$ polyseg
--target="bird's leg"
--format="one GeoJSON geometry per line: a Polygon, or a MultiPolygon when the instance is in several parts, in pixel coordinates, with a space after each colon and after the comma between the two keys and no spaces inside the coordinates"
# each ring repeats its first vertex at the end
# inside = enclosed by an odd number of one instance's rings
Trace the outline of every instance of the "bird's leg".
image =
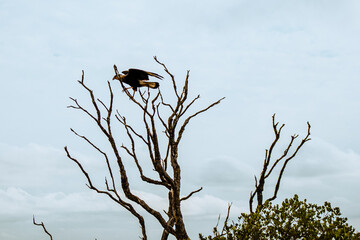
{"type": "Polygon", "coordinates": [[[133,100],[134,99],[135,91],[136,90],[134,90],[132,95],[131,96],[127,95],[130,97],[128,98],[133,100]]]}
{"type": "Polygon", "coordinates": [[[127,90],[132,88],[133,87],[129,87],[124,89],[121,91],[124,92],[127,90]]]}

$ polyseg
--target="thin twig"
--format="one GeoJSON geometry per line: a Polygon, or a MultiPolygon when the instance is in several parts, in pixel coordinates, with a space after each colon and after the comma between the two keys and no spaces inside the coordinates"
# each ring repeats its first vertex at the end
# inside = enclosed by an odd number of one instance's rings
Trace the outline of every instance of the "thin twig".
{"type": "Polygon", "coordinates": [[[179,131],[178,136],[176,142],[176,144],[179,144],[180,141],[183,133],[187,124],[188,124],[191,119],[199,114],[204,112],[218,104],[224,99],[226,98],[224,97],[213,103],[207,107],[195,113],[187,118],[184,122],[179,131]]]}
{"type": "Polygon", "coordinates": [[[176,95],[179,100],[180,98],[180,97],[177,91],[177,88],[175,80],[174,75],[171,74],[167,68],[165,64],[159,61],[156,56],[154,56],[154,60],[158,63],[163,66],[164,70],[171,78],[173,84],[173,88],[176,95]]]}
{"type": "Polygon", "coordinates": [[[201,186],[200,188],[194,191],[193,191],[185,197],[183,197],[179,200],[182,201],[189,199],[193,194],[194,194],[201,191],[203,189],[201,186]]]}
{"type": "Polygon", "coordinates": [[[43,222],[39,223],[36,223],[34,215],[33,216],[33,224],[38,226],[42,226],[43,229],[46,234],[49,235],[50,239],[51,240],[53,240],[52,236],[47,230],[43,222]]]}
{"type": "Polygon", "coordinates": [[[228,218],[229,220],[230,211],[232,204],[233,203],[229,203],[228,206],[227,213],[224,223],[223,228],[221,232],[221,235],[223,235],[225,230],[227,226],[228,218]]]}

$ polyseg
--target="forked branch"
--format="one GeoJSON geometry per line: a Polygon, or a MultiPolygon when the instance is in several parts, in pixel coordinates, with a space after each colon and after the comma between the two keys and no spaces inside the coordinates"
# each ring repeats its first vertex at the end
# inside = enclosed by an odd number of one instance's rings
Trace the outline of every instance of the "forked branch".
{"type": "Polygon", "coordinates": [[[262,171],[258,181],[255,175],[255,190],[252,192],[250,194],[249,204],[250,212],[254,212],[252,206],[254,197],[257,196],[257,208],[260,208],[263,204],[263,193],[266,181],[266,180],[271,174],[277,165],[283,160],[283,164],[279,173],[274,190],[274,194],[265,201],[272,201],[276,199],[280,186],[281,180],[288,162],[295,157],[298,152],[307,141],[311,140],[310,135],[311,124],[307,121],[307,134],[301,141],[293,153],[289,157],[288,155],[294,142],[298,135],[292,135],[290,140],[282,155],[278,158],[271,164],[272,156],[273,151],[277,143],[280,138],[280,134],[282,129],[286,124],[282,124],[278,129],[278,122],[275,123],[275,113],[272,117],[272,123],[275,137],[269,148],[265,152],[265,157],[262,171]]]}

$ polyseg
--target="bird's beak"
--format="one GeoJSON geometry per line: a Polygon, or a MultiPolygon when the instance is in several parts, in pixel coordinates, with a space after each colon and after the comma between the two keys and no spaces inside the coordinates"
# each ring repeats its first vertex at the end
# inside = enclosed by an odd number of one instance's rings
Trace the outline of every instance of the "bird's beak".
{"type": "Polygon", "coordinates": [[[116,74],[112,79],[112,80],[116,79],[116,74]]]}

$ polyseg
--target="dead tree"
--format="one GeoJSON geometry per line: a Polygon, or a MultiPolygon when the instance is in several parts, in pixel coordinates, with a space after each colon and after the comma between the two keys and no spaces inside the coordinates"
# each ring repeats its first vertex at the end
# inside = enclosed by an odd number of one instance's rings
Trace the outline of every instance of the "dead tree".
{"type": "Polygon", "coordinates": [[[277,195],[279,189],[282,176],[289,161],[294,158],[304,143],[310,140],[310,131],[311,125],[307,122],[308,129],[307,134],[301,141],[292,154],[289,154],[289,150],[290,150],[294,141],[298,136],[297,134],[292,135],[289,143],[281,156],[271,163],[273,151],[277,143],[280,138],[280,134],[285,124],[283,124],[278,128],[279,121],[275,123],[275,113],[272,117],[273,132],[274,130],[275,137],[269,149],[266,149],[265,153],[265,157],[262,171],[258,180],[255,175],[255,190],[252,192],[250,194],[249,204],[250,212],[253,213],[253,207],[252,209],[253,202],[255,195],[257,198],[257,209],[261,208],[263,204],[264,200],[263,193],[265,185],[267,179],[271,174],[276,166],[282,161],[282,166],[279,173],[274,190],[273,196],[269,197],[266,201],[272,201],[276,199],[277,195]]]}
{"type": "MultiPolygon", "coordinates": [[[[191,119],[220,103],[223,98],[192,114],[188,114],[190,107],[199,99],[199,95],[188,102],[188,91],[189,71],[187,71],[184,84],[180,92],[173,76],[168,70],[166,66],[154,57],[155,61],[161,65],[172,81],[172,90],[176,100],[175,104],[167,103],[159,89],[153,97],[149,89],[143,92],[139,91],[138,97],[133,97],[120,81],[123,92],[129,97],[129,101],[122,104],[134,104],[142,113],[140,117],[143,123],[142,133],[128,122],[126,117],[122,115],[118,109],[114,109],[114,103],[115,99],[113,89],[109,81],[108,86],[110,99],[108,104],[95,97],[93,90],[88,87],[84,80],[84,71],[81,78],[78,82],[84,90],[88,92],[92,105],[92,110],[84,108],[77,99],[71,98],[74,104],[68,107],[83,111],[93,121],[106,138],[111,150],[107,152],[99,147],[89,138],[78,133],[71,128],[71,131],[86,142],[93,148],[97,150],[107,165],[107,175],[110,176],[110,181],[105,178],[104,186],[97,186],[93,183],[92,179],[79,160],[71,155],[67,147],[65,149],[68,158],[76,163],[87,180],[87,186],[100,194],[104,194],[126,209],[137,218],[142,230],[142,239],[147,239],[145,222],[143,217],[133,205],[138,205],[157,220],[163,228],[162,239],[167,239],[170,234],[181,240],[189,239],[185,226],[181,209],[181,203],[203,189],[200,188],[184,196],[181,195],[181,170],[179,160],[179,145],[186,127],[191,119]],[[124,163],[125,158],[132,158],[137,168],[141,179],[146,183],[163,187],[168,192],[168,209],[163,211],[153,208],[150,203],[145,201],[133,192],[124,163]],[[137,153],[138,142],[147,148],[146,160],[151,162],[153,169],[156,173],[156,177],[150,177],[145,174],[140,160],[137,153]],[[112,129],[116,126],[121,127],[125,130],[123,136],[115,137],[112,129]],[[128,146],[118,143],[119,139],[126,139],[130,142],[128,146]],[[161,148],[160,137],[166,138],[166,146],[161,148]],[[117,181],[117,172],[120,176],[120,181],[117,181]],[[167,116],[162,112],[169,112],[167,116]]],[[[119,74],[116,65],[114,65],[115,74],[119,74]]]]}

